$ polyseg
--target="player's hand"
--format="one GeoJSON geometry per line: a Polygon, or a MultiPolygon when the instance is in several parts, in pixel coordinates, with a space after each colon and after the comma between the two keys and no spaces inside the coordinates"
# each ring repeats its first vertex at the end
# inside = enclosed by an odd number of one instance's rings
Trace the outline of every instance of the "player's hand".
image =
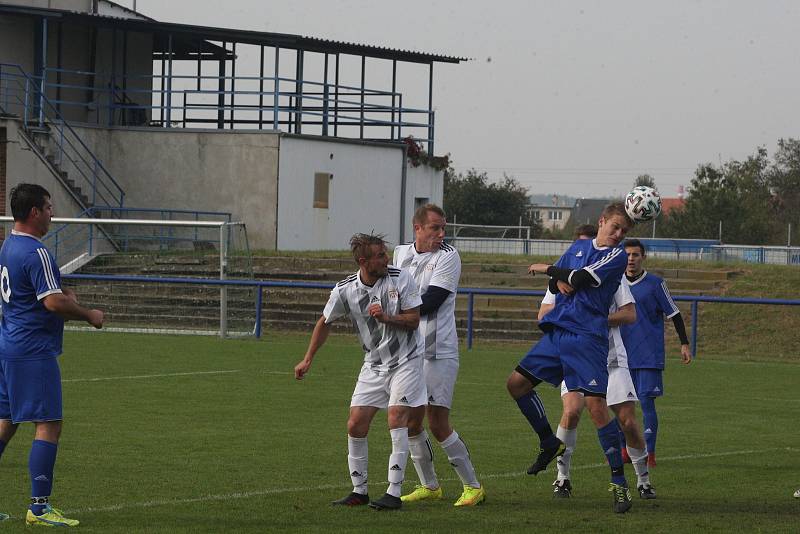
{"type": "Polygon", "coordinates": [[[534,275],[537,273],[546,273],[547,269],[547,268],[551,266],[547,264],[531,264],[528,269],[528,273],[532,275],[534,275]]]}
{"type": "Polygon", "coordinates": [[[571,296],[576,290],[569,284],[560,280],[557,280],[557,286],[561,294],[565,296],[571,296]]]}
{"type": "Polygon", "coordinates": [[[368,313],[379,322],[386,322],[386,317],[384,313],[380,304],[375,303],[368,306],[368,313]]]}
{"type": "Polygon", "coordinates": [[[96,309],[88,309],[88,315],[87,322],[91,325],[97,329],[102,328],[104,321],[104,315],[103,311],[96,309]]]}
{"type": "Polygon", "coordinates": [[[681,355],[683,364],[690,364],[692,360],[691,350],[690,349],[690,345],[686,344],[681,346],[681,355]]]}
{"type": "Polygon", "coordinates": [[[295,366],[294,370],[295,380],[302,380],[310,369],[311,365],[311,361],[307,361],[305,358],[295,366]]]}

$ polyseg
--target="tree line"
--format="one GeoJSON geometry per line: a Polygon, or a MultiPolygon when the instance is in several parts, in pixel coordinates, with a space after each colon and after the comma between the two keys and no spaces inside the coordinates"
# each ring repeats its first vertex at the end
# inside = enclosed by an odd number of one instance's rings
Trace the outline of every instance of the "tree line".
{"type": "MultiPolygon", "coordinates": [[[[720,220],[722,242],[732,244],[787,245],[789,225],[794,236],[800,236],[800,139],[779,139],[774,156],[770,158],[766,148],[760,147],[744,160],[732,160],[717,165],[705,163],[698,166],[691,181],[683,207],[662,215],[655,221],[656,237],[716,239],[720,237],[720,220]]],[[[455,214],[459,223],[490,225],[518,225],[520,220],[531,229],[531,237],[571,239],[574,224],[568,223],[564,230],[552,232],[543,229],[541,223],[531,216],[528,199],[529,191],[512,177],[506,176],[499,182],[490,182],[486,173],[470,170],[465,173],[457,173],[450,167],[445,171],[444,188],[444,207],[450,215],[455,214]]],[[[652,236],[653,223],[643,223],[634,228],[630,235],[652,236]]],[[[649,185],[657,188],[656,179],[649,175],[639,175],[633,185],[649,185]]],[[[800,237],[792,237],[792,244],[800,243],[800,237]]]]}

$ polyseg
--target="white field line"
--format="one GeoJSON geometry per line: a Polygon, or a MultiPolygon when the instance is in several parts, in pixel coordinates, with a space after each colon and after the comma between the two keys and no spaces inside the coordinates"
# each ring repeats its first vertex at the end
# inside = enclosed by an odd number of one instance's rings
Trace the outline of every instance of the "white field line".
{"type": "Polygon", "coordinates": [[[207,371],[187,372],[169,373],[159,374],[106,377],[86,378],[66,379],[62,380],[62,383],[86,382],[94,382],[118,380],[131,380],[157,378],[191,376],[221,374],[227,374],[241,372],[237,369],[235,370],[223,370],[207,371]]]}
{"type": "MultiPolygon", "coordinates": [[[[111,512],[125,509],[144,508],[150,508],[162,506],[175,506],[203,502],[226,501],[280,494],[311,492],[326,490],[345,490],[352,487],[348,484],[326,484],[314,486],[287,488],[278,488],[223,494],[213,494],[181,499],[163,499],[139,502],[120,503],[108,506],[66,510],[70,514],[81,514],[111,512]]],[[[745,450],[711,453],[659,457],[660,462],[669,461],[692,460],[750,454],[760,454],[777,451],[800,452],[800,449],[789,447],[770,448],[753,450],[745,450]]],[[[523,471],[478,475],[483,479],[493,479],[519,477],[527,477],[523,471]]],[[[595,469],[596,468],[608,468],[606,462],[572,467],[573,470],[595,469]]],[[[455,478],[440,478],[441,481],[448,482],[455,481],[455,478]]],[[[369,483],[372,486],[384,486],[385,482],[369,483]]]]}

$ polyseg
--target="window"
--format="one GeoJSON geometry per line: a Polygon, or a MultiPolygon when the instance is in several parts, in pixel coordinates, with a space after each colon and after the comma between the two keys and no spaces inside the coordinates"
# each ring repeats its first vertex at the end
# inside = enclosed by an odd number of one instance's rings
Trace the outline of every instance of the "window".
{"type": "Polygon", "coordinates": [[[538,210],[534,210],[532,213],[533,219],[538,221],[541,220],[541,212],[538,210]]]}
{"type": "Polygon", "coordinates": [[[329,173],[315,173],[314,178],[314,186],[313,207],[316,208],[329,209],[329,184],[333,175],[329,173]]]}
{"type": "Polygon", "coordinates": [[[558,221],[562,220],[563,216],[563,212],[556,210],[550,210],[548,216],[549,214],[549,220],[558,220],[558,221]]]}

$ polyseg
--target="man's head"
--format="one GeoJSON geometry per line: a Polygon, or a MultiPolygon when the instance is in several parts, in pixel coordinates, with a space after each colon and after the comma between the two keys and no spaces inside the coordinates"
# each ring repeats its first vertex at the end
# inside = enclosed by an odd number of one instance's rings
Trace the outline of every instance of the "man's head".
{"type": "Polygon", "coordinates": [[[433,204],[425,204],[417,209],[413,218],[413,225],[415,237],[415,247],[418,252],[433,252],[439,250],[444,239],[445,233],[446,219],[445,212],[439,207],[433,204]]]}
{"type": "Polygon", "coordinates": [[[22,183],[13,188],[10,193],[10,203],[13,217],[15,222],[24,231],[41,238],[47,233],[53,213],[53,209],[49,192],[40,185],[34,184],[22,183]]]}
{"type": "Polygon", "coordinates": [[[597,229],[594,225],[588,224],[583,224],[575,227],[575,239],[591,239],[597,236],[597,229]]]}
{"type": "Polygon", "coordinates": [[[645,247],[643,243],[637,239],[629,239],[624,242],[625,250],[628,256],[628,261],[626,271],[626,275],[633,277],[639,276],[643,270],[643,262],[646,257],[645,247]]]}
{"type": "Polygon", "coordinates": [[[623,202],[615,202],[606,206],[603,211],[598,222],[597,244],[600,246],[606,246],[615,247],[621,243],[627,232],[634,224],[626,212],[623,202]]]}
{"type": "Polygon", "coordinates": [[[371,280],[375,280],[386,275],[389,260],[383,235],[379,235],[358,233],[352,236],[350,243],[350,248],[354,259],[363,275],[362,278],[368,278],[371,280]]]}

